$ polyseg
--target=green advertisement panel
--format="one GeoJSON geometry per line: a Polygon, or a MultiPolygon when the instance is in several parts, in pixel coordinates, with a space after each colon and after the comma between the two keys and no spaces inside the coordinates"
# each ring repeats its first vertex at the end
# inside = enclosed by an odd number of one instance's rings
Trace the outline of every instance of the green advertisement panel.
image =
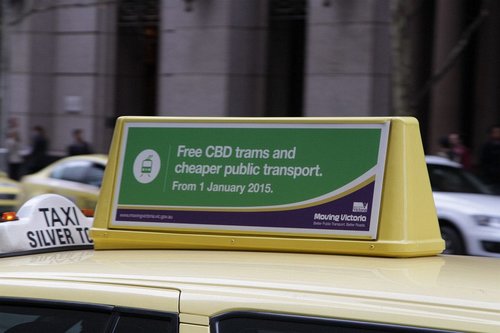
{"type": "MultiPolygon", "coordinates": [[[[210,212],[214,211],[239,213],[261,211],[284,212],[276,218],[268,218],[274,221],[290,220],[284,216],[292,210],[329,205],[327,210],[316,214],[316,220],[320,220],[323,215],[334,221],[336,215],[341,216],[345,205],[349,214],[360,213],[367,214],[363,229],[370,229],[370,220],[377,219],[389,123],[377,124],[252,124],[180,123],[126,123],[124,131],[117,182],[115,191],[118,195],[115,204],[117,214],[116,221],[150,223],[171,221],[178,225],[207,223],[200,216],[186,217],[181,211],[210,212]],[[152,216],[161,212],[166,218],[139,218],[132,213],[138,209],[142,212],[149,209],[152,216]],[[346,196],[359,192],[360,197],[344,203],[346,196]],[[339,207],[334,209],[333,202],[339,207]]],[[[235,223],[226,221],[227,217],[218,216],[212,224],[223,226],[235,223]]],[[[306,229],[315,225],[308,222],[306,229]]],[[[255,227],[251,222],[243,225],[255,227]]]]}

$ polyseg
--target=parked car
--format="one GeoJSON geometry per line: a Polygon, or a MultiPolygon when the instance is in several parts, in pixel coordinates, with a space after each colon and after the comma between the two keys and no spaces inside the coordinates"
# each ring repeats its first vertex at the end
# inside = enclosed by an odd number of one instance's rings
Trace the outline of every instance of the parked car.
{"type": "Polygon", "coordinates": [[[21,183],[20,205],[31,198],[41,194],[50,193],[59,194],[71,200],[80,208],[94,208],[96,204],[107,160],[107,156],[94,154],[95,155],[81,155],[64,158],[53,163],[41,170],[33,174],[25,176],[21,179],[21,183]]]}
{"type": "Polygon", "coordinates": [[[463,169],[461,165],[442,157],[434,156],[427,156],[426,159],[442,236],[446,243],[445,253],[454,254],[465,254],[500,257],[500,196],[494,194],[492,190],[477,177],[463,169]]]}
{"type": "Polygon", "coordinates": [[[0,213],[8,211],[12,211],[18,205],[19,187],[19,183],[16,181],[9,178],[5,172],[0,171],[0,213]]]}

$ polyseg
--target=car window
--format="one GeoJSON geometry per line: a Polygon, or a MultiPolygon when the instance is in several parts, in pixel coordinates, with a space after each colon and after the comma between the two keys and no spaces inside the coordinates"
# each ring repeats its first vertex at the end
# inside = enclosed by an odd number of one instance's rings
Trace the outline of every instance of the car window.
{"type": "Polygon", "coordinates": [[[100,187],[101,185],[104,174],[105,167],[102,165],[95,163],[91,163],[88,168],[85,176],[84,183],[95,186],[100,187]]]}
{"type": "Polygon", "coordinates": [[[92,163],[88,161],[69,161],[71,162],[64,163],[59,165],[54,169],[50,175],[51,178],[84,183],[85,183],[86,176],[88,171],[91,167],[92,163]]]}
{"type": "Polygon", "coordinates": [[[105,166],[100,164],[89,161],[71,161],[59,165],[54,169],[50,175],[51,178],[82,183],[95,186],[100,187],[104,173],[105,166]]]}
{"type": "Polygon", "coordinates": [[[121,315],[113,332],[116,333],[165,333],[172,332],[171,327],[171,321],[167,318],[158,318],[130,316],[126,315],[121,315]]]}
{"type": "Polygon", "coordinates": [[[0,333],[32,333],[30,332],[70,333],[103,332],[110,319],[110,314],[83,310],[48,307],[43,307],[24,305],[0,305],[0,333]]]}
{"type": "Polygon", "coordinates": [[[317,333],[374,333],[405,332],[409,333],[414,332],[439,333],[450,332],[440,330],[385,324],[331,319],[313,318],[301,316],[255,313],[243,313],[241,314],[227,314],[219,317],[212,321],[212,328],[211,332],[216,333],[308,333],[312,332],[317,333]]]}
{"type": "Polygon", "coordinates": [[[161,312],[132,308],[115,307],[107,305],[77,304],[65,302],[56,302],[24,299],[20,301],[19,300],[0,300],[0,333],[98,333],[102,332],[119,333],[176,333],[178,329],[178,314],[161,312]]]}
{"type": "Polygon", "coordinates": [[[492,191],[478,178],[472,174],[460,168],[441,165],[428,164],[428,168],[431,185],[433,191],[444,192],[477,193],[475,194],[492,194],[492,191]]]}

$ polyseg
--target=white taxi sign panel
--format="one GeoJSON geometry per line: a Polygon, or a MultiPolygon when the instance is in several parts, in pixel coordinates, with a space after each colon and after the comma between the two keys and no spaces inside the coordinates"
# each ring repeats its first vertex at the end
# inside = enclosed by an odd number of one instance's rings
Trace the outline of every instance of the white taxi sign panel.
{"type": "Polygon", "coordinates": [[[5,255],[21,254],[27,252],[42,252],[54,249],[62,249],[91,248],[93,243],[89,235],[89,231],[92,224],[92,219],[85,217],[81,211],[69,200],[61,196],[53,194],[44,194],[31,199],[23,205],[17,214],[18,220],[0,223],[0,256],[5,255]]]}
{"type": "Polygon", "coordinates": [[[416,119],[410,118],[201,118],[143,117],[123,117],[118,120],[107,166],[92,232],[96,248],[194,248],[289,251],[405,256],[424,255],[441,252],[443,246],[438,227],[416,119]],[[416,220],[423,220],[419,225],[428,231],[411,234],[407,232],[416,220]],[[419,199],[407,193],[414,184],[419,199]],[[408,164],[408,158],[417,164],[408,164]]]}

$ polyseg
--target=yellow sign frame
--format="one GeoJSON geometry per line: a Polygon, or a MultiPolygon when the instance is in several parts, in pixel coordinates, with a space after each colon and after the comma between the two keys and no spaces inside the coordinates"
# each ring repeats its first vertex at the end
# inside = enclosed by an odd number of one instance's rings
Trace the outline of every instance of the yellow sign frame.
{"type": "Polygon", "coordinates": [[[410,117],[310,118],[217,118],[159,117],[121,117],[117,121],[98,203],[93,227],[91,233],[96,249],[182,249],[237,250],[324,253],[355,255],[397,257],[410,257],[434,255],[440,253],[444,248],[444,243],[441,238],[417,120],[410,117]],[[376,240],[335,237],[323,238],[319,235],[276,234],[270,233],[255,235],[250,232],[224,231],[210,232],[195,228],[182,230],[166,231],[156,227],[132,228],[111,226],[112,206],[120,153],[123,141],[124,127],[127,122],[149,122],[153,123],[158,121],[180,123],[227,123],[326,124],[377,124],[390,122],[390,126],[380,210],[378,233],[376,240]]]}

